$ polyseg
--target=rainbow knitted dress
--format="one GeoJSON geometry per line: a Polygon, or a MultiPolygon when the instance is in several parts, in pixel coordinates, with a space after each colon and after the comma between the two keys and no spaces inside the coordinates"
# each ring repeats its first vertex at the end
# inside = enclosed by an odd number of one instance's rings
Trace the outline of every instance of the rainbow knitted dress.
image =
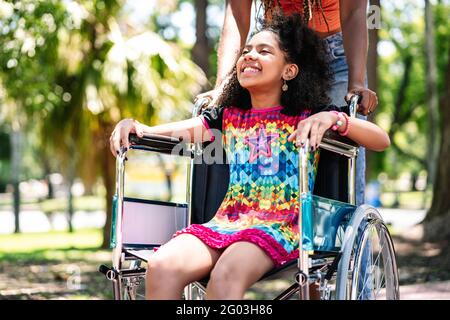
{"type": "MultiPolygon", "coordinates": [[[[224,249],[234,242],[241,241],[251,242],[262,248],[277,266],[298,257],[298,224],[299,202],[298,151],[293,142],[286,140],[297,126],[298,122],[309,115],[309,111],[297,116],[289,116],[281,113],[282,105],[274,108],[245,110],[232,107],[222,108],[214,114],[210,111],[204,112],[202,118],[205,126],[209,129],[213,128],[221,130],[224,148],[229,162],[230,178],[228,190],[222,203],[213,219],[203,224],[194,224],[177,232],[174,236],[184,233],[193,234],[211,247],[217,249],[224,249]]],[[[314,184],[315,169],[310,174],[310,189],[314,184]]],[[[310,160],[315,168],[318,157],[317,153],[310,160]]]]}

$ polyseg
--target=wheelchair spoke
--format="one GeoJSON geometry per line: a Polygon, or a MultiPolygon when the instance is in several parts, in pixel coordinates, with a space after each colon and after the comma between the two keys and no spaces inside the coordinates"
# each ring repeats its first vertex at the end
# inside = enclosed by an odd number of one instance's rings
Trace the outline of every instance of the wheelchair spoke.
{"type": "Polygon", "coordinates": [[[365,216],[354,221],[351,228],[347,233],[352,245],[346,247],[343,252],[343,261],[346,263],[341,266],[338,274],[338,278],[336,294],[337,299],[353,299],[358,300],[399,299],[398,280],[398,275],[393,244],[387,228],[383,222],[380,215],[373,208],[369,208],[360,214],[365,216]],[[347,279],[343,278],[347,274],[347,279]]]}
{"type": "Polygon", "coordinates": [[[363,283],[357,297],[358,300],[365,298],[365,294],[368,294],[367,290],[376,296],[375,290],[379,291],[379,286],[382,281],[379,281],[379,276],[381,269],[379,265],[381,255],[383,251],[383,246],[380,248],[374,248],[378,242],[374,240],[379,237],[377,230],[374,226],[371,226],[368,232],[369,236],[364,242],[362,246],[363,248],[363,256],[365,250],[370,250],[367,258],[361,261],[361,265],[359,267],[365,266],[363,274],[363,283]],[[377,255],[374,262],[374,251],[377,255]]]}
{"type": "Polygon", "coordinates": [[[380,294],[383,290],[388,290],[388,285],[391,285],[392,280],[389,279],[389,284],[386,275],[390,273],[390,269],[393,273],[393,257],[391,256],[389,244],[386,240],[388,238],[385,230],[381,229],[378,235],[378,242],[374,241],[377,239],[371,239],[370,243],[373,245],[377,243],[379,248],[377,250],[373,250],[368,258],[367,263],[370,260],[368,276],[364,272],[364,280],[362,288],[358,295],[358,300],[362,298],[369,280],[372,284],[369,289],[372,291],[374,300],[380,297],[387,297],[380,294]],[[377,254],[374,261],[373,252],[377,254]]]}
{"type": "Polygon", "coordinates": [[[385,274],[383,271],[382,278],[380,281],[381,285],[376,287],[379,289],[375,292],[375,297],[374,295],[375,301],[378,296],[380,292],[384,287],[384,290],[386,286],[383,287],[383,282],[384,284],[383,280],[385,279],[385,274]]]}

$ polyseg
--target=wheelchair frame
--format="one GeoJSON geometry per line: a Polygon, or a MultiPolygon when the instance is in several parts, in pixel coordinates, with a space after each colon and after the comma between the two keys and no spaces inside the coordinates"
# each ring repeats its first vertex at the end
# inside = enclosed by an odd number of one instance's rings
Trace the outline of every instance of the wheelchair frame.
{"type": "MultiPolygon", "coordinates": [[[[297,261],[297,272],[295,276],[295,283],[275,298],[281,300],[289,299],[298,292],[300,301],[310,299],[309,284],[314,281],[318,282],[321,299],[330,299],[332,290],[329,281],[335,279],[335,299],[362,299],[373,298],[371,290],[365,289],[367,269],[363,271],[364,280],[362,292],[359,292],[361,270],[355,268],[364,266],[363,260],[368,249],[364,245],[373,246],[372,242],[368,242],[371,234],[376,234],[379,241],[385,242],[381,249],[384,270],[388,269],[389,279],[386,274],[386,299],[399,299],[399,288],[398,275],[394,249],[392,240],[381,216],[376,209],[367,205],[362,205],[355,209],[345,230],[339,252],[321,252],[315,254],[312,242],[313,236],[313,202],[317,201],[308,189],[308,166],[309,140],[299,150],[299,198],[300,202],[298,228],[303,231],[299,233],[299,257],[297,261]]],[[[117,205],[116,219],[113,219],[113,235],[115,239],[112,255],[112,267],[100,266],[99,271],[112,281],[114,299],[137,299],[137,288],[145,277],[145,268],[141,267],[141,263],[146,260],[146,256],[124,250],[122,239],[122,222],[124,195],[124,179],[126,151],[121,149],[116,161],[116,185],[117,205]],[[130,261],[129,268],[124,267],[125,261],[130,261]]],[[[355,203],[355,161],[359,147],[347,138],[328,134],[322,140],[319,147],[326,150],[346,156],[348,160],[348,203],[354,207],[355,203]]],[[[141,139],[130,137],[133,144],[129,148],[170,154],[175,146],[179,146],[180,140],[169,137],[153,135],[141,139]]],[[[183,155],[191,158],[188,168],[186,200],[188,208],[188,221],[190,224],[192,214],[191,209],[193,170],[194,158],[202,154],[201,142],[183,146],[183,155]]],[[[199,281],[186,286],[184,295],[187,300],[193,299],[196,291],[200,299],[206,294],[206,284],[199,281]]],[[[350,116],[355,117],[359,96],[355,95],[349,101],[350,116]]],[[[198,116],[206,101],[201,100],[196,102],[191,116],[198,116]]],[[[373,255],[368,276],[379,271],[373,264],[373,255]]],[[[274,274],[277,270],[268,273],[265,277],[274,274]]],[[[289,266],[279,268],[283,269],[289,266]]]]}

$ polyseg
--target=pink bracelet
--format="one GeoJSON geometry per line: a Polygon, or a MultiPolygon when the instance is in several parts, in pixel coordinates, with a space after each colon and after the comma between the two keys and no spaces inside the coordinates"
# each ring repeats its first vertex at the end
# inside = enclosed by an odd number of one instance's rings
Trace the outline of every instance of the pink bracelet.
{"type": "Polygon", "coordinates": [[[333,110],[334,111],[329,111],[332,113],[337,115],[338,117],[338,119],[335,124],[331,126],[331,130],[335,131],[339,130],[337,129],[343,125],[343,121],[341,120],[345,120],[345,118],[343,119],[342,115],[338,112],[333,110]]]}
{"type": "Polygon", "coordinates": [[[338,131],[338,133],[342,136],[346,136],[348,134],[350,127],[350,120],[347,114],[343,112],[340,112],[341,115],[345,118],[346,122],[346,127],[344,131],[343,133],[342,131],[342,133],[338,131]]]}

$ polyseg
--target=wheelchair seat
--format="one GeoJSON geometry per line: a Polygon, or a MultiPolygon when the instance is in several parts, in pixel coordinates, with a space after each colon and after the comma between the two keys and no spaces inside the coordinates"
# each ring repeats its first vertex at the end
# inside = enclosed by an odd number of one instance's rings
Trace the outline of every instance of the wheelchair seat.
{"type": "MultiPolygon", "coordinates": [[[[144,248],[142,249],[124,249],[125,255],[125,259],[130,258],[137,258],[144,262],[148,262],[149,258],[156,252],[148,248],[144,248]]],[[[271,277],[272,276],[290,268],[297,268],[297,259],[292,260],[286,263],[281,266],[274,268],[262,276],[260,280],[263,280],[271,277]]],[[[318,260],[337,256],[337,253],[323,252],[318,251],[310,256],[312,260],[318,260]]],[[[208,284],[209,277],[205,278],[197,281],[206,288],[207,282],[208,284]]]]}

